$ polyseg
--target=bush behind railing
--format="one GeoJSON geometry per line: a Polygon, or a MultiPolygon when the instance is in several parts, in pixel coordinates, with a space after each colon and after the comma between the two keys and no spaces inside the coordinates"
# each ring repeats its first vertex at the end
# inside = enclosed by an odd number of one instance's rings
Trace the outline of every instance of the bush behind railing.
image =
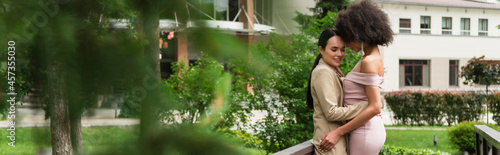
{"type": "Polygon", "coordinates": [[[406,90],[402,91],[397,91],[386,93],[385,99],[394,114],[395,123],[402,125],[442,125],[446,123],[449,125],[458,123],[464,121],[480,121],[481,116],[485,109],[484,107],[488,100],[489,101],[490,111],[494,113],[494,120],[498,123],[500,120],[500,93],[496,93],[486,96],[485,93],[477,92],[463,92],[441,91],[427,91],[406,90]]]}
{"type": "Polygon", "coordinates": [[[500,124],[500,92],[496,92],[489,95],[488,96],[488,105],[490,110],[493,114],[493,120],[498,124],[500,124]]]}

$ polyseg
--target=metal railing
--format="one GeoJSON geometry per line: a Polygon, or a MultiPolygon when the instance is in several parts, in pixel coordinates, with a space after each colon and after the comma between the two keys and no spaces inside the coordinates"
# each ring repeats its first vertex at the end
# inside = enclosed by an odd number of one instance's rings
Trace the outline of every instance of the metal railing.
{"type": "Polygon", "coordinates": [[[500,146],[500,132],[497,131],[485,125],[475,125],[474,128],[475,128],[476,138],[476,155],[500,155],[500,150],[499,152],[500,146]]]}

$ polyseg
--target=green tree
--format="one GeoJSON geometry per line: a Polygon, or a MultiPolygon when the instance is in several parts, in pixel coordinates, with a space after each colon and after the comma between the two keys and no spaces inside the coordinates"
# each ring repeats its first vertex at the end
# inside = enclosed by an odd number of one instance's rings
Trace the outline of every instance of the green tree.
{"type": "Polygon", "coordinates": [[[467,65],[461,67],[462,71],[460,74],[461,77],[465,78],[464,84],[482,84],[486,85],[486,92],[488,95],[488,87],[493,84],[499,84],[500,82],[500,63],[490,60],[485,60],[484,57],[486,56],[482,56],[478,58],[475,57],[470,60],[469,60],[467,65]]]}
{"type": "MultiPolygon", "coordinates": [[[[469,60],[467,65],[461,67],[462,72],[461,70],[460,76],[464,78],[465,78],[464,84],[484,84],[486,87],[486,95],[488,95],[489,91],[489,87],[493,84],[499,84],[500,82],[500,63],[493,61],[489,60],[489,61],[484,59],[485,56],[482,56],[478,58],[475,57],[469,60]]],[[[489,119],[487,119],[487,123],[489,123],[489,119]]],[[[486,106],[486,107],[488,111],[488,106],[486,106]]]]}
{"type": "Polygon", "coordinates": [[[343,9],[347,8],[347,7],[351,2],[348,0],[315,0],[316,2],[316,3],[315,7],[310,9],[312,11],[313,11],[316,16],[316,18],[321,19],[327,16],[328,12],[338,12],[343,9]]]}

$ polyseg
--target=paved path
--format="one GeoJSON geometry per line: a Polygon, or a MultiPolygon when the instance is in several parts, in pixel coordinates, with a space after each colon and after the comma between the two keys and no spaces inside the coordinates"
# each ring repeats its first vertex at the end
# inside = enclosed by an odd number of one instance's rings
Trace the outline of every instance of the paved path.
{"type": "MultiPolygon", "coordinates": [[[[121,118],[114,118],[115,113],[115,109],[90,109],[92,110],[87,110],[82,118],[82,127],[101,126],[122,126],[139,125],[139,119],[121,118]]],[[[13,121],[16,121],[15,127],[49,127],[50,119],[45,119],[45,113],[43,109],[18,108],[17,107],[16,115],[16,119],[13,121]]],[[[11,120],[0,121],[0,128],[10,128],[9,124],[11,120]]]]}
{"type": "Polygon", "coordinates": [[[419,128],[403,127],[385,127],[386,130],[439,130],[439,131],[443,130],[447,130],[447,128],[419,128]]]}

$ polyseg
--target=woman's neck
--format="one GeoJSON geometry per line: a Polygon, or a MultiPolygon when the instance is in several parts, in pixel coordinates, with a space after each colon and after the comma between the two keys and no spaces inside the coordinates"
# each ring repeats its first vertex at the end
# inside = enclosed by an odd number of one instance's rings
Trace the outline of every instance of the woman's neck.
{"type": "Polygon", "coordinates": [[[364,48],[364,55],[363,57],[370,55],[376,54],[380,54],[378,46],[368,46],[364,48]]]}

